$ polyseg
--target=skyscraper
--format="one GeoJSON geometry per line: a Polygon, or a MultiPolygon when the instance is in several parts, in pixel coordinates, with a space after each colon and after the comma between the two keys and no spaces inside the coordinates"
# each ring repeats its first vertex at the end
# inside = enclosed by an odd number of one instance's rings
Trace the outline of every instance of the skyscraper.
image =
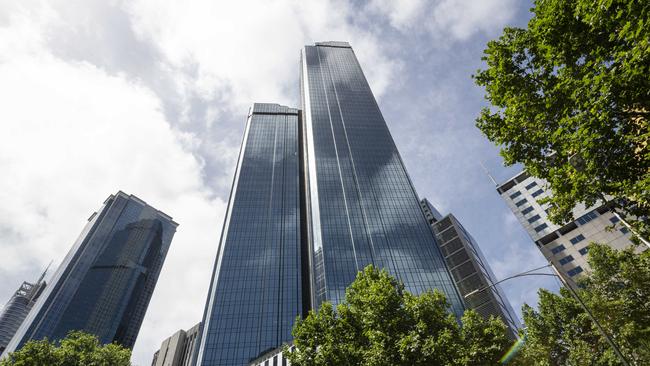
{"type": "Polygon", "coordinates": [[[300,225],[299,164],[299,110],[274,104],[255,104],[250,110],[234,179],[203,320],[203,331],[198,354],[198,365],[247,365],[249,361],[268,349],[272,349],[291,339],[291,328],[296,317],[302,314],[302,278],[300,225]]]}
{"type": "Polygon", "coordinates": [[[372,93],[351,47],[344,42],[324,42],[303,48],[301,56],[301,92],[303,111],[273,104],[254,104],[249,113],[203,320],[203,328],[197,360],[199,366],[240,366],[266,359],[270,351],[291,340],[291,330],[294,320],[311,308],[318,309],[323,300],[338,304],[359,271],[371,264],[386,269],[405,284],[406,289],[416,294],[436,288],[445,292],[457,316],[463,311],[463,305],[419,204],[419,200],[372,93]]]}
{"type": "Polygon", "coordinates": [[[517,218],[546,259],[553,263],[563,277],[570,283],[574,283],[577,278],[590,269],[586,259],[589,243],[596,242],[608,245],[616,249],[622,249],[631,245],[631,234],[627,228],[621,225],[615,214],[605,205],[600,204],[590,207],[579,205],[573,209],[574,220],[561,226],[553,223],[548,219],[547,214],[549,204],[541,204],[537,201],[551,194],[544,180],[531,176],[524,171],[496,187],[497,191],[517,218]],[[614,230],[607,229],[616,224],[614,230]]]}
{"type": "Polygon", "coordinates": [[[444,291],[456,314],[462,313],[463,306],[440,252],[433,242],[433,235],[419,205],[419,199],[355,54],[349,44],[344,42],[321,42],[304,48],[301,54],[301,91],[304,119],[304,135],[307,196],[309,239],[311,255],[310,270],[312,277],[312,301],[315,308],[324,301],[338,303],[343,299],[346,287],[354,280],[358,271],[370,264],[386,269],[394,276],[404,283],[407,290],[416,294],[435,288],[444,291]]]}
{"type": "Polygon", "coordinates": [[[159,274],[177,225],[170,217],[148,205],[137,197],[120,192],[108,197],[98,212],[91,215],[87,224],[20,328],[7,347],[5,354],[21,348],[27,340],[48,338],[52,340],[63,339],[70,330],[81,330],[96,335],[103,344],[115,342],[129,348],[134,344],[159,274]]]}
{"type": "Polygon", "coordinates": [[[3,352],[7,345],[14,335],[46,286],[46,282],[44,281],[45,271],[35,283],[24,282],[4,306],[0,315],[0,354],[3,352]]]}
{"type": "Polygon", "coordinates": [[[159,350],[155,352],[151,366],[191,366],[196,348],[196,344],[201,328],[201,323],[199,323],[186,331],[181,329],[168,338],[163,341],[159,350]]]}
{"type": "Polygon", "coordinates": [[[503,290],[500,285],[492,286],[497,280],[493,273],[478,244],[452,213],[443,217],[426,198],[421,201],[421,206],[436,236],[436,242],[442,252],[454,280],[467,308],[472,309],[487,318],[491,316],[499,317],[508,328],[508,334],[513,339],[517,337],[520,323],[503,290]]]}

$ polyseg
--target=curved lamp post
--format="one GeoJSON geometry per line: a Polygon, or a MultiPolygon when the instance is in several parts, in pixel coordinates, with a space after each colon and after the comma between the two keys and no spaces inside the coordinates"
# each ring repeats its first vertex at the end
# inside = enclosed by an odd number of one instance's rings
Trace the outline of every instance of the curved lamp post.
{"type": "Polygon", "coordinates": [[[623,365],[628,366],[630,365],[614,341],[601,325],[591,312],[575,290],[560,274],[553,264],[549,262],[549,264],[507,277],[498,281],[472,291],[465,295],[464,298],[467,298],[478,293],[482,292],[503,282],[514,278],[530,276],[550,276],[557,277],[569,291],[596,326],[602,335],[607,341],[623,365]],[[549,267],[553,269],[554,273],[544,273],[534,272],[549,267]]]}

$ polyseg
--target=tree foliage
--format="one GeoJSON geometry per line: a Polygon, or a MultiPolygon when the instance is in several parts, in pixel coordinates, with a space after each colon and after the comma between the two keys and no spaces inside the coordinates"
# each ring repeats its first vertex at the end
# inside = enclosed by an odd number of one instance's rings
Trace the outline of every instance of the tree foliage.
{"type": "Polygon", "coordinates": [[[499,145],[506,164],[523,163],[529,173],[547,180],[553,190],[551,219],[559,223],[570,219],[572,209],[579,201],[591,205],[604,196],[611,197],[620,210],[631,218],[641,218],[633,223],[643,236],[648,237],[650,210],[650,75],[650,2],[646,0],[536,0],[532,9],[533,15],[526,29],[506,27],[500,38],[489,42],[482,58],[488,66],[473,76],[477,84],[484,87],[492,108],[483,108],[476,124],[489,139],[499,145]]]}
{"type": "Polygon", "coordinates": [[[449,311],[449,305],[444,295],[436,290],[416,296],[404,290],[403,286],[385,271],[369,266],[357,276],[356,280],[346,290],[345,300],[334,309],[330,303],[323,303],[318,311],[311,311],[304,320],[298,319],[293,331],[295,349],[290,353],[285,347],[285,353],[292,364],[297,366],[344,365],[392,365],[462,365],[473,366],[497,364],[508,348],[511,342],[506,334],[506,327],[499,318],[485,319],[473,311],[466,311],[461,320],[462,327],[449,311]]]}
{"type": "MultiPolygon", "coordinates": [[[[589,262],[592,268],[591,275],[581,282],[582,288],[579,293],[584,302],[619,347],[627,360],[634,365],[650,365],[650,250],[638,255],[630,249],[623,251],[616,251],[607,246],[591,244],[589,254],[589,262]]],[[[538,366],[555,365],[620,365],[618,358],[578,303],[566,289],[562,289],[559,295],[541,289],[539,293],[538,311],[526,305],[523,309],[524,320],[527,331],[526,343],[519,357],[521,364],[538,366]]]]}
{"type": "Polygon", "coordinates": [[[29,341],[22,348],[6,357],[0,361],[0,366],[124,366],[130,366],[131,351],[116,344],[100,345],[96,336],[77,331],[69,332],[67,337],[59,342],[51,342],[47,340],[29,341]]]}

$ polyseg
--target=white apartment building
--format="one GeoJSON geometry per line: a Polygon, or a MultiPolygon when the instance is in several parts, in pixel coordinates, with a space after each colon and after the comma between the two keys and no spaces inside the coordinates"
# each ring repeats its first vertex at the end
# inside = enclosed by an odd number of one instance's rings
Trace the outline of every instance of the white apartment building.
{"type": "Polygon", "coordinates": [[[590,270],[586,257],[590,243],[595,242],[608,245],[617,249],[623,249],[632,244],[630,240],[631,234],[627,228],[622,225],[612,211],[605,206],[593,206],[588,208],[583,205],[579,205],[574,208],[573,213],[575,220],[562,226],[552,223],[547,217],[548,204],[541,205],[538,200],[548,197],[551,193],[544,180],[530,176],[524,171],[496,187],[498,192],[523,226],[542,253],[560,272],[566,279],[574,283],[580,275],[590,270]]]}

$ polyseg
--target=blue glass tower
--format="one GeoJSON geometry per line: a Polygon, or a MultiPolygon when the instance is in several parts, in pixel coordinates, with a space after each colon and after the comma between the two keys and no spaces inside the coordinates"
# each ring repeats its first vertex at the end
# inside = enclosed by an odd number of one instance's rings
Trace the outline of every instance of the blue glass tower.
{"type": "Polygon", "coordinates": [[[134,344],[177,225],[170,217],[148,205],[137,197],[120,192],[108,197],[99,211],[92,215],[77,241],[67,255],[29,314],[7,347],[6,353],[19,349],[29,340],[46,338],[53,340],[64,338],[70,330],[81,330],[96,335],[103,344],[115,342],[129,348],[134,344]]]}
{"type": "Polygon", "coordinates": [[[197,365],[243,366],[262,353],[290,340],[293,322],[302,312],[302,286],[300,206],[299,121],[298,110],[274,104],[253,104],[249,114],[231,193],[204,315],[202,337],[199,346],[197,365]]]}
{"type": "Polygon", "coordinates": [[[441,254],[434,244],[433,234],[419,206],[419,200],[387,126],[352,48],[346,42],[321,42],[303,49],[301,55],[301,90],[304,125],[305,161],[308,177],[306,184],[309,234],[312,304],[316,308],[324,301],[338,303],[343,299],[346,287],[354,280],[358,271],[370,264],[386,269],[405,284],[406,289],[415,294],[435,288],[444,292],[449,300],[455,313],[461,314],[463,306],[441,254]]]}

